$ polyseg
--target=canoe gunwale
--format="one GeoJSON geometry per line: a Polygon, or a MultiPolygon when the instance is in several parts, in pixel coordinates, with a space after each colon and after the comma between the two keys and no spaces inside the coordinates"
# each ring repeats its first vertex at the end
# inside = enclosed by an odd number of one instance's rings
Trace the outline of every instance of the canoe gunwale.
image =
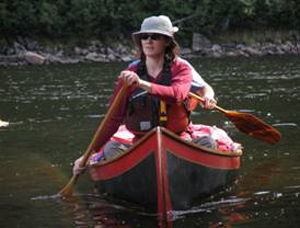
{"type": "Polygon", "coordinates": [[[170,137],[174,140],[180,143],[185,145],[185,146],[193,148],[195,150],[202,151],[200,152],[225,157],[240,157],[244,154],[243,153],[242,151],[224,151],[216,149],[206,148],[208,147],[201,146],[192,142],[181,139],[179,136],[168,130],[162,127],[156,127],[150,131],[143,137],[134,144],[133,146],[126,150],[121,154],[111,159],[105,159],[100,162],[96,163],[89,164],[90,168],[95,168],[99,166],[103,166],[122,158],[133,151],[149,138],[151,136],[157,132],[160,132],[160,134],[164,134],[169,136],[170,137]]]}

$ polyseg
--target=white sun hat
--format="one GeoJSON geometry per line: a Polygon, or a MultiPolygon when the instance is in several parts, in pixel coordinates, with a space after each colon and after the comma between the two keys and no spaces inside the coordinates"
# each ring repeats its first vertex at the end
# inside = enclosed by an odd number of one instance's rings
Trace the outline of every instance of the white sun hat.
{"type": "Polygon", "coordinates": [[[135,31],[132,35],[135,42],[138,41],[140,35],[144,33],[152,33],[161,34],[169,37],[172,38],[174,37],[174,33],[178,31],[179,30],[178,27],[173,27],[171,20],[167,16],[163,15],[159,15],[161,16],[152,16],[144,19],[144,20],[141,26],[140,31],[136,32],[135,31]]]}

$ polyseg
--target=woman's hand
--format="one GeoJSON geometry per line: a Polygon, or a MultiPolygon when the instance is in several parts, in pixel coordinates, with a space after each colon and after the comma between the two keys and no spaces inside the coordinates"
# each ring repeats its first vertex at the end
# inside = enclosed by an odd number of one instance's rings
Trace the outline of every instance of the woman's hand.
{"type": "Polygon", "coordinates": [[[206,96],[205,96],[203,97],[204,101],[205,102],[201,102],[202,107],[206,109],[213,109],[217,103],[216,99],[214,97],[206,96]]]}
{"type": "Polygon", "coordinates": [[[129,86],[135,85],[135,86],[139,87],[141,79],[139,77],[135,72],[127,70],[125,70],[121,72],[119,76],[119,79],[122,79],[126,85],[127,84],[129,86]]]}
{"type": "Polygon", "coordinates": [[[81,165],[83,157],[78,158],[74,163],[73,170],[73,175],[79,175],[83,173],[84,173],[85,169],[86,171],[86,166],[82,167],[81,165]]]}
{"type": "Polygon", "coordinates": [[[202,97],[204,101],[202,102],[200,102],[202,108],[209,109],[213,109],[217,103],[217,100],[215,98],[215,94],[213,89],[209,84],[205,83],[204,87],[196,91],[196,94],[198,94],[202,97]]]}
{"type": "Polygon", "coordinates": [[[123,70],[119,76],[119,79],[122,79],[127,86],[135,86],[143,89],[149,92],[151,92],[151,83],[147,81],[140,79],[138,75],[134,72],[132,71],[124,70],[124,72],[123,70]]]}

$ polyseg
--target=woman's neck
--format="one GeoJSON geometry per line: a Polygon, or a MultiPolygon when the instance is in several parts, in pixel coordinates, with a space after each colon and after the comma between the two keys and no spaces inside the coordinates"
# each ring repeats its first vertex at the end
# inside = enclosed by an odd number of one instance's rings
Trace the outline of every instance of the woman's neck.
{"type": "Polygon", "coordinates": [[[147,71],[149,76],[156,78],[163,69],[164,61],[164,56],[157,58],[147,57],[146,60],[146,65],[147,71]]]}

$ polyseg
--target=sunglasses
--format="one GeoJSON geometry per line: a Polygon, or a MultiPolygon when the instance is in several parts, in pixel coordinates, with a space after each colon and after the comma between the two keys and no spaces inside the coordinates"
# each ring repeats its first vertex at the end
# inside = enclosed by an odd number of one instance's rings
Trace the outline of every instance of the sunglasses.
{"type": "Polygon", "coordinates": [[[159,40],[162,36],[158,34],[141,34],[140,37],[141,40],[148,40],[149,37],[151,40],[159,40]]]}

